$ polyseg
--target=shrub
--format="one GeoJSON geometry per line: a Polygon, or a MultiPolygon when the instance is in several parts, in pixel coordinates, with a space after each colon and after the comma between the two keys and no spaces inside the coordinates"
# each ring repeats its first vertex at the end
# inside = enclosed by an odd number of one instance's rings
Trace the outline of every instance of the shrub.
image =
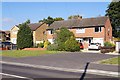
{"type": "Polygon", "coordinates": [[[51,44],[47,39],[44,43],[44,48],[48,48],[46,47],[51,44]]]}
{"type": "Polygon", "coordinates": [[[75,39],[76,38],[72,37],[66,41],[65,44],[65,50],[68,51],[74,52],[75,51],[80,51],[80,47],[78,43],[75,39]]]}
{"type": "Polygon", "coordinates": [[[39,45],[38,43],[38,47],[43,48],[44,47],[44,43],[40,43],[39,45]]]}
{"type": "Polygon", "coordinates": [[[115,47],[115,44],[108,42],[106,42],[105,41],[104,46],[109,47],[115,47]]]}
{"type": "Polygon", "coordinates": [[[53,51],[57,51],[58,49],[58,44],[50,44],[49,46],[48,44],[47,50],[53,51]]]}

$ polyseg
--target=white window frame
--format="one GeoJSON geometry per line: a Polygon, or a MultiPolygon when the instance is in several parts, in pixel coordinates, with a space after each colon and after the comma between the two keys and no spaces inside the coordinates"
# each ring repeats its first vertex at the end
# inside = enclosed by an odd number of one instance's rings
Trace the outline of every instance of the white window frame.
{"type": "Polygon", "coordinates": [[[85,33],[85,28],[77,28],[76,31],[76,33],[85,33]]]}
{"type": "Polygon", "coordinates": [[[53,34],[52,31],[53,30],[48,30],[48,34],[53,34]]]}
{"type": "Polygon", "coordinates": [[[95,31],[95,28],[98,28],[99,29],[98,32],[102,32],[102,27],[95,27],[94,30],[94,32],[98,33],[95,31]]]}

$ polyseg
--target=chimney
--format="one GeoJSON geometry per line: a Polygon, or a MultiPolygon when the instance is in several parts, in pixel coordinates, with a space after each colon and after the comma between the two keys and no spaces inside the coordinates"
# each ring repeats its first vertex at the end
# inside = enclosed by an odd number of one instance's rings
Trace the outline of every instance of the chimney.
{"type": "Polygon", "coordinates": [[[78,19],[81,20],[82,20],[82,16],[78,16],[78,19]]]}

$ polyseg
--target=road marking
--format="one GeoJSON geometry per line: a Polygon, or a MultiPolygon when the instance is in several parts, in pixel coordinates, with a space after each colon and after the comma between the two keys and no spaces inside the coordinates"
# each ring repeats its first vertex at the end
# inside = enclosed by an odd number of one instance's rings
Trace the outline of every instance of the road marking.
{"type": "MultiPolygon", "coordinates": [[[[66,68],[54,67],[50,66],[38,65],[34,65],[22,63],[10,62],[0,61],[0,63],[12,65],[21,66],[30,67],[44,69],[53,70],[64,71],[69,72],[82,73],[84,72],[84,69],[72,69],[66,68]]],[[[118,74],[120,74],[119,72],[105,71],[101,70],[89,69],[88,68],[87,73],[90,74],[103,75],[103,76],[106,75],[107,76],[118,77],[118,74]]]]}
{"type": "Polygon", "coordinates": [[[8,76],[12,77],[25,79],[32,80],[33,80],[33,79],[26,77],[15,75],[3,73],[0,73],[2,75],[8,76]]]}

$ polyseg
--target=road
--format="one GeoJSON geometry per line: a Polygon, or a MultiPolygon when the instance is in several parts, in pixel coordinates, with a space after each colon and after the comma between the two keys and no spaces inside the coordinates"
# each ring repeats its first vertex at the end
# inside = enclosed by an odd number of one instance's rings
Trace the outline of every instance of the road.
{"type": "Polygon", "coordinates": [[[10,65],[6,64],[2,64],[2,68],[1,66],[0,69],[2,69],[2,73],[0,73],[1,74],[3,78],[2,80],[117,80],[119,79],[110,77],[106,76],[103,76],[90,74],[86,74],[84,78],[85,79],[79,79],[83,77],[83,73],[77,73],[69,72],[59,71],[53,70],[41,69],[29,67],[22,66],[10,65]]]}

